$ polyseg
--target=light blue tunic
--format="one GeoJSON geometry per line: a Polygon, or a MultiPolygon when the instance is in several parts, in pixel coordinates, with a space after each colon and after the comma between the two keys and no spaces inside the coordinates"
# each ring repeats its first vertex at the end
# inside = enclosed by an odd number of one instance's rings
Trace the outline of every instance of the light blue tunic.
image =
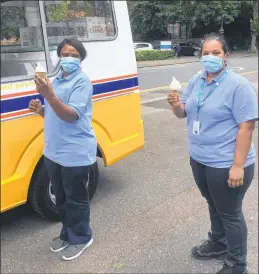
{"type": "Polygon", "coordinates": [[[69,123],[62,120],[57,116],[46,100],[45,101],[44,128],[45,144],[44,155],[51,160],[65,167],[82,166],[87,166],[93,164],[96,160],[97,144],[95,134],[91,124],[92,118],[92,98],[93,88],[89,79],[80,68],[65,78],[62,78],[62,73],[60,73],[52,83],[55,95],[65,104],[73,108],[73,109],[78,115],[79,119],[73,123],[69,123]]]}
{"type": "MultiPolygon", "coordinates": [[[[225,72],[224,71],[209,83],[207,80],[207,75],[206,71],[196,75],[190,80],[187,88],[183,93],[181,97],[181,102],[185,104],[185,108],[187,116],[187,121],[189,141],[189,152],[191,157],[195,160],[205,165],[218,168],[227,168],[232,166],[234,160],[234,156],[236,145],[236,138],[239,129],[238,125],[246,121],[258,119],[258,106],[256,92],[250,82],[244,77],[230,70],[225,78],[204,102],[199,112],[200,130],[199,135],[193,134],[193,123],[197,118],[196,104],[197,96],[203,82],[205,81],[204,89],[201,94],[201,101],[213,88],[225,72]]],[[[245,166],[252,165],[255,161],[255,149],[252,143],[245,165],[245,166]]]]}

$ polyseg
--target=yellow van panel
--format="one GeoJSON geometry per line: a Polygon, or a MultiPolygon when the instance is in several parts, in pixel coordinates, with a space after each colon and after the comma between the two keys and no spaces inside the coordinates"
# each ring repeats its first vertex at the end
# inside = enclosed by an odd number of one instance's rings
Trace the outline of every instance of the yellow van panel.
{"type": "Polygon", "coordinates": [[[22,156],[30,146],[33,141],[39,134],[43,132],[43,119],[38,116],[32,116],[23,118],[6,121],[1,123],[1,181],[13,175],[22,156]]]}
{"type": "Polygon", "coordinates": [[[131,93],[131,94],[94,102],[93,109],[93,125],[97,138],[98,144],[103,153],[105,164],[108,166],[118,161],[138,149],[144,146],[144,138],[143,123],[141,116],[140,93],[131,93]]]}
{"type": "MultiPolygon", "coordinates": [[[[43,145],[43,119],[38,116],[29,116],[27,117],[1,122],[1,212],[17,206],[26,202],[29,186],[33,172],[38,162],[42,155],[43,145]]],[[[144,146],[144,136],[143,123],[141,116],[140,96],[139,92],[119,96],[93,102],[93,125],[97,138],[98,146],[102,153],[105,165],[108,166],[120,160],[140,148],[144,146]]]]}

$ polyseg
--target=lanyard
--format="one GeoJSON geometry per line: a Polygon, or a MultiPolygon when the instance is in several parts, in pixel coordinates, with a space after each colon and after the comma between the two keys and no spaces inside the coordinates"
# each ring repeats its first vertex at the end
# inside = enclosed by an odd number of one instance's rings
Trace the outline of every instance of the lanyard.
{"type": "Polygon", "coordinates": [[[203,106],[204,102],[212,93],[219,85],[225,78],[229,72],[229,69],[227,69],[222,76],[215,84],[215,85],[205,97],[202,102],[200,99],[201,95],[201,94],[204,88],[205,84],[205,78],[204,80],[200,87],[200,89],[197,95],[196,105],[197,117],[198,119],[198,115],[201,107],[203,106]]]}

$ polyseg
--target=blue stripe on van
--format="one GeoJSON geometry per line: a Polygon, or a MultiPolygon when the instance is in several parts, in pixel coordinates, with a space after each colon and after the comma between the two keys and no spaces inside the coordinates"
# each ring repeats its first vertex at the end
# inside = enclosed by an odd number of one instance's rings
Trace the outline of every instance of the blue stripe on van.
{"type": "Polygon", "coordinates": [[[97,95],[105,93],[123,89],[131,88],[137,86],[138,86],[138,79],[137,77],[133,77],[135,78],[119,80],[112,82],[97,84],[96,84],[92,87],[94,88],[93,92],[93,95],[97,95]]]}
{"type": "MultiPolygon", "coordinates": [[[[93,85],[93,95],[97,95],[106,93],[118,90],[130,88],[137,86],[138,86],[138,77],[136,77],[129,79],[125,79],[111,82],[98,84],[93,85]]],[[[20,110],[27,109],[29,104],[30,100],[38,98],[43,102],[42,96],[38,95],[29,95],[29,96],[17,98],[10,99],[1,101],[1,114],[20,110]]]]}

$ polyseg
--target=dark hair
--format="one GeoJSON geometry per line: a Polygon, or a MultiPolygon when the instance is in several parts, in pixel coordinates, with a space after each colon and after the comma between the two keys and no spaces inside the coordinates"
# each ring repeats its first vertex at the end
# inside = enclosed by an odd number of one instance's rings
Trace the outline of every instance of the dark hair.
{"type": "Polygon", "coordinates": [[[73,46],[80,54],[81,60],[84,60],[87,54],[86,50],[82,42],[76,38],[74,37],[70,38],[67,38],[62,41],[59,45],[57,49],[57,53],[58,57],[60,57],[60,53],[63,47],[67,44],[73,46]]]}
{"type": "Polygon", "coordinates": [[[219,41],[222,45],[222,48],[225,54],[228,52],[228,48],[225,38],[220,34],[215,33],[211,33],[209,34],[204,36],[204,39],[202,39],[201,44],[201,51],[202,53],[203,46],[205,42],[211,40],[215,40],[219,41]]]}

